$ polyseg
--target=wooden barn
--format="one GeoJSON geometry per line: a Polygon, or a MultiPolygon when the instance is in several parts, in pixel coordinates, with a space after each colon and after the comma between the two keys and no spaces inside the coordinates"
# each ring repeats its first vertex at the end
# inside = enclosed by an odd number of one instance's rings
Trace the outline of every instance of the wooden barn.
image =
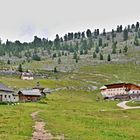
{"type": "Polygon", "coordinates": [[[29,102],[30,101],[34,102],[40,99],[41,99],[42,95],[39,89],[33,89],[29,90],[20,90],[18,93],[20,103],[21,102],[29,102]]]}

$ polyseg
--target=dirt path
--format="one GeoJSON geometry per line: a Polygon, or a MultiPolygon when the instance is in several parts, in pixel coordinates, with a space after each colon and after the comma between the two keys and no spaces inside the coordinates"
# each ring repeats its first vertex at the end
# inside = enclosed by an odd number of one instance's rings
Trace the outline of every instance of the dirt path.
{"type": "Polygon", "coordinates": [[[124,109],[138,109],[139,108],[140,110],[140,106],[132,107],[126,105],[127,102],[131,102],[129,101],[125,101],[118,103],[117,106],[120,107],[124,109]]]}
{"type": "Polygon", "coordinates": [[[64,136],[58,136],[54,137],[51,133],[47,132],[44,127],[45,127],[45,122],[41,121],[37,121],[37,116],[39,112],[34,112],[31,114],[33,121],[34,119],[35,123],[33,135],[31,140],[64,140],[64,136]]]}

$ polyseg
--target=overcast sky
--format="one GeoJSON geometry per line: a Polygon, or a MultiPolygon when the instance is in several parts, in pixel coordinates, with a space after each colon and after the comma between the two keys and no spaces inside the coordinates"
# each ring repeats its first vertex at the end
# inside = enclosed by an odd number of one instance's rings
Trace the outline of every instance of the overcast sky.
{"type": "Polygon", "coordinates": [[[23,41],[28,41],[33,40],[33,36],[36,35],[40,37],[44,37],[46,38],[53,39],[57,33],[62,35],[68,32],[75,31],[82,31],[88,28],[92,30],[96,28],[102,29],[105,28],[108,30],[110,30],[115,27],[119,24],[125,25],[134,23],[140,19],[140,0],[0,0],[0,37],[4,40],[8,39],[13,41],[17,39],[23,41]]]}

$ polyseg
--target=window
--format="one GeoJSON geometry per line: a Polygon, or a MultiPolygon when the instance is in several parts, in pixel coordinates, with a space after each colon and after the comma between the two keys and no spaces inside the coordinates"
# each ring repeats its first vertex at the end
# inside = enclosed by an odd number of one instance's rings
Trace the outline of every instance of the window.
{"type": "Polygon", "coordinates": [[[7,98],[7,95],[5,95],[5,98],[7,98]]]}
{"type": "Polygon", "coordinates": [[[9,97],[10,99],[10,94],[9,97]]]}

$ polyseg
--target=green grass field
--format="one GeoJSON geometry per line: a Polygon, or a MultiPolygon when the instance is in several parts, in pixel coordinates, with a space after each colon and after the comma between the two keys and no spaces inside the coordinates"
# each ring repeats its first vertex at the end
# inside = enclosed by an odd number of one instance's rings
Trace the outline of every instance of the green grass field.
{"type": "Polygon", "coordinates": [[[4,105],[0,105],[0,139],[9,140],[27,140],[31,139],[33,129],[32,127],[34,124],[30,115],[33,111],[40,111],[39,118],[46,122],[46,129],[50,131],[54,135],[64,134],[66,139],[75,140],[139,140],[140,138],[140,109],[130,110],[122,110],[115,105],[119,102],[117,101],[103,101],[98,88],[105,84],[117,82],[131,82],[136,84],[140,83],[139,76],[140,78],[140,66],[131,64],[124,65],[106,64],[107,65],[90,66],[86,66],[79,69],[79,70],[72,73],[65,74],[62,78],[56,79],[39,79],[31,81],[23,81],[16,77],[0,77],[0,82],[17,89],[20,88],[33,88],[38,80],[43,87],[55,88],[62,87],[74,87],[73,89],[65,90],[58,91],[52,94],[48,95],[46,99],[43,99],[42,103],[29,103],[21,104],[13,106],[4,105]],[[93,91],[92,90],[88,90],[88,86],[92,86],[90,85],[97,86],[97,90],[93,91]],[[100,98],[98,102],[96,98],[100,98]]]}

